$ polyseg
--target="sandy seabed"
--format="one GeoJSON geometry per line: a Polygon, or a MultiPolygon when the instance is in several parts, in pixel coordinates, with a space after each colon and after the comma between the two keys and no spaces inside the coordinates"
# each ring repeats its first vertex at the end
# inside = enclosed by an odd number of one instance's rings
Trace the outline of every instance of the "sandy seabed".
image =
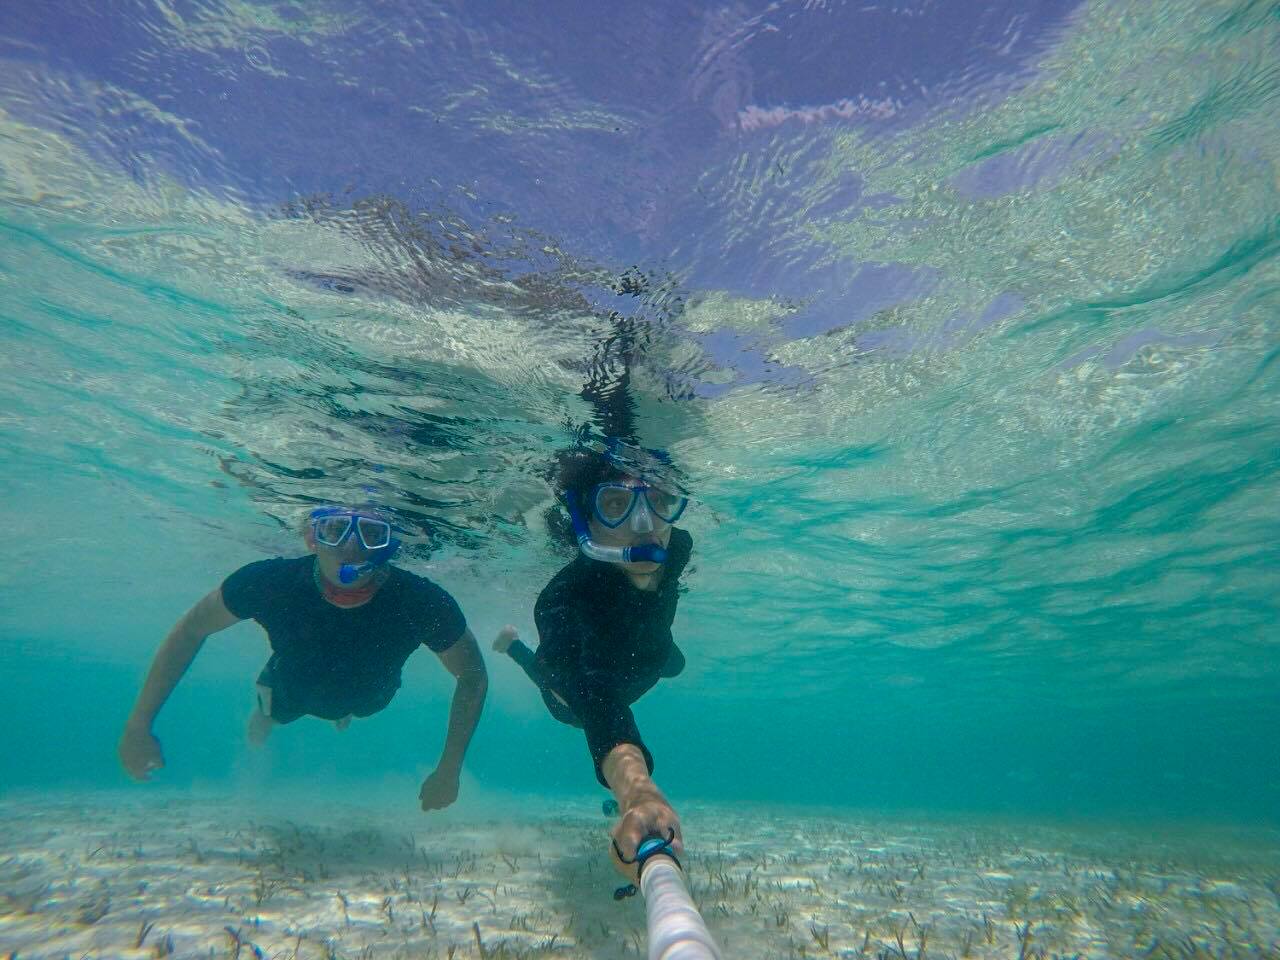
{"type": "MultiPolygon", "coordinates": [[[[644,910],[639,898],[614,901],[618,879],[604,861],[607,821],[593,803],[519,799],[488,805],[489,811],[423,815],[395,805],[297,802],[140,789],[123,793],[31,794],[0,799],[0,953],[11,958],[159,957],[510,960],[517,958],[619,958],[645,955],[644,910]]],[[[920,960],[951,958],[1280,958],[1280,834],[1184,827],[1104,827],[799,812],[780,808],[684,805],[690,887],[727,960],[780,957],[920,960]]]]}

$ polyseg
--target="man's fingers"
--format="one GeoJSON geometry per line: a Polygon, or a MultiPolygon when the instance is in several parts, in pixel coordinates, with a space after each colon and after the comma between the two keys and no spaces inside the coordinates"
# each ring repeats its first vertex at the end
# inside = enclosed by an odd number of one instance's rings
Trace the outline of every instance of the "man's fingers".
{"type": "Polygon", "coordinates": [[[145,781],[150,779],[151,772],[164,767],[164,761],[162,755],[156,754],[140,756],[121,749],[120,758],[127,773],[134,779],[140,781],[145,781]]]}
{"type": "Polygon", "coordinates": [[[154,771],[160,768],[163,764],[152,763],[148,763],[144,766],[135,770],[134,775],[135,779],[142,781],[150,781],[154,771]]]}
{"type": "Polygon", "coordinates": [[[665,841],[670,838],[673,850],[678,854],[683,853],[683,840],[680,824],[673,814],[661,812],[648,816],[643,816],[634,812],[618,823],[613,834],[619,848],[627,858],[633,858],[640,844],[649,837],[656,837],[665,841]]]}
{"type": "MultiPolygon", "coordinates": [[[[619,848],[627,859],[635,859],[638,848],[645,838],[658,832],[655,825],[632,817],[629,822],[625,821],[620,826],[615,836],[619,848]]],[[[666,831],[661,834],[665,839],[666,831]]]]}

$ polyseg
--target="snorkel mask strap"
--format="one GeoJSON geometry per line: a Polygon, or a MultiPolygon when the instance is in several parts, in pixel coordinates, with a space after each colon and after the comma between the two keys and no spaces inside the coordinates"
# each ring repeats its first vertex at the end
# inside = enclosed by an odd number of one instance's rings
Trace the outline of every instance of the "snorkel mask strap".
{"type": "Polygon", "coordinates": [[[561,496],[569,513],[574,533],[581,553],[588,558],[602,562],[621,563],[644,562],[664,563],[667,558],[667,550],[655,544],[644,544],[626,547],[606,546],[598,544],[591,538],[588,525],[572,491],[567,491],[561,496]]]}

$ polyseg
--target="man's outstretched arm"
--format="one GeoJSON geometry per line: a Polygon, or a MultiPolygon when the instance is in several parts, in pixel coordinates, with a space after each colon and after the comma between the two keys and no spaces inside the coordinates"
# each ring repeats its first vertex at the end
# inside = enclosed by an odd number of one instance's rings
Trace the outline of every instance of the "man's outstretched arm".
{"type": "Polygon", "coordinates": [[[456,801],[460,775],[465,753],[479,721],[487,691],[487,673],[477,642],[468,628],[457,641],[437,656],[457,681],[451,705],[448,729],[443,752],[435,770],[423,783],[420,797],[423,810],[441,809],[456,801]]]}
{"type": "Polygon", "coordinates": [[[194,659],[207,637],[236,623],[239,619],[228,610],[223,601],[220,587],[210,592],[186,613],[171,629],[155,655],[142,688],[135,702],[118,745],[118,754],[123,765],[136,780],[149,780],[151,771],[165,765],[160,745],[152,732],[152,726],[157,715],[194,659]]]}

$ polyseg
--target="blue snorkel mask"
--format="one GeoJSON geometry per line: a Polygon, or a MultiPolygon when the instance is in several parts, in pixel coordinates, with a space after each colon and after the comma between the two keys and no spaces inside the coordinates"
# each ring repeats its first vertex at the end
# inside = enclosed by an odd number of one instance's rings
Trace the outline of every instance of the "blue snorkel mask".
{"type": "Polygon", "coordinates": [[[312,511],[309,518],[313,535],[317,543],[336,549],[353,536],[357,537],[361,545],[371,556],[359,564],[345,563],[340,566],[338,574],[341,584],[350,584],[387,563],[395,556],[401,544],[388,520],[375,511],[355,509],[339,506],[323,506],[312,511]]]}
{"type": "Polygon", "coordinates": [[[599,545],[591,538],[589,527],[572,492],[566,492],[563,498],[569,513],[574,533],[581,553],[591,559],[606,562],[622,563],[645,562],[664,563],[668,552],[658,544],[650,543],[624,547],[599,545]]]}
{"type": "Polygon", "coordinates": [[[599,523],[610,529],[619,529],[625,522],[634,533],[652,532],[656,528],[655,519],[674,525],[687,507],[688,499],[675,481],[669,458],[663,451],[641,448],[612,437],[606,443],[589,445],[618,470],[639,478],[637,482],[627,483],[614,481],[595,484],[582,505],[573,491],[566,491],[563,497],[581,553],[591,559],[610,563],[665,562],[668,552],[655,542],[624,547],[599,545],[592,539],[584,508],[588,507],[599,523]]]}

